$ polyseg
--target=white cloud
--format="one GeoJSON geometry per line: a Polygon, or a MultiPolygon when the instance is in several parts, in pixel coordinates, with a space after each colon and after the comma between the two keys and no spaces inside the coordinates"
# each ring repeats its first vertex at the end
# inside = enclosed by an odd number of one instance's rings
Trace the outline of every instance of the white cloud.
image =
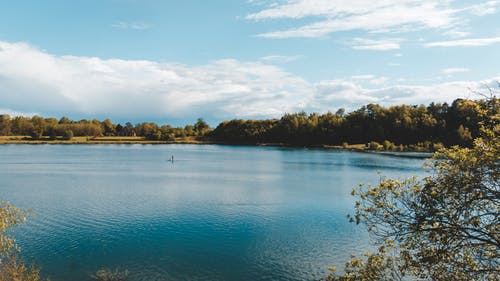
{"type": "Polygon", "coordinates": [[[351,79],[356,80],[367,81],[374,85],[381,85],[389,81],[389,78],[385,77],[378,77],[374,75],[370,74],[365,74],[367,75],[357,75],[351,76],[351,79]]]}
{"type": "Polygon", "coordinates": [[[253,20],[280,19],[299,19],[309,17],[318,19],[312,23],[290,29],[259,34],[260,37],[273,38],[306,37],[320,37],[335,32],[353,30],[363,30],[371,32],[403,32],[412,30],[449,28],[455,25],[459,20],[455,15],[456,11],[449,7],[449,1],[424,0],[383,0],[379,1],[365,0],[340,0],[336,1],[326,0],[287,0],[277,4],[274,2],[265,9],[255,13],[247,15],[246,19],[253,20]]]}
{"type": "Polygon", "coordinates": [[[479,16],[494,14],[500,11],[500,0],[491,0],[493,1],[489,1],[480,4],[474,5],[469,8],[472,14],[479,16]]]}
{"type": "MultiPolygon", "coordinates": [[[[362,87],[354,83],[340,80],[324,81],[317,84],[315,93],[311,103],[311,110],[323,112],[335,108],[342,107],[351,110],[356,109],[361,105],[369,103],[376,103],[387,106],[397,104],[427,104],[431,102],[450,102],[457,98],[482,98],[469,89],[477,89],[484,92],[486,90],[484,85],[490,85],[491,89],[497,87],[493,79],[479,82],[473,82],[461,81],[429,85],[425,86],[398,85],[372,89],[362,87]]],[[[498,76],[495,80],[500,79],[498,76]]]]}
{"type": "Polygon", "coordinates": [[[389,81],[389,78],[385,77],[377,77],[379,78],[375,78],[371,80],[370,79],[370,83],[374,85],[382,85],[389,81]]]}
{"type": "Polygon", "coordinates": [[[351,43],[353,49],[358,50],[384,51],[400,49],[400,43],[401,39],[380,39],[376,40],[363,38],[354,38],[351,43]]]}
{"type": "Polygon", "coordinates": [[[195,118],[199,116],[218,118],[264,116],[277,116],[286,111],[290,112],[300,110],[297,106],[302,103],[310,88],[309,84],[303,79],[289,74],[278,67],[257,62],[242,62],[234,60],[219,60],[207,65],[189,67],[181,64],[152,62],[152,61],[103,60],[98,58],[50,55],[26,44],[0,42],[0,86],[0,98],[2,106],[13,111],[36,112],[49,115],[74,114],[91,116],[102,115],[109,115],[116,118],[195,118]]]}
{"type": "Polygon", "coordinates": [[[492,81],[474,82],[457,82],[419,86],[398,85],[381,87],[389,80],[371,74],[352,76],[353,81],[335,80],[312,83],[286,72],[280,67],[259,62],[245,62],[229,59],[216,61],[206,65],[188,66],[181,64],[133,60],[103,59],[87,57],[65,56],[55,56],[23,43],[8,43],[0,41],[0,88],[1,112],[14,113],[27,113],[34,112],[47,116],[76,116],[86,118],[99,118],[106,117],[123,120],[192,120],[200,116],[210,120],[219,120],[233,118],[261,118],[278,117],[283,113],[303,110],[324,112],[341,107],[351,110],[367,103],[374,102],[386,105],[403,103],[414,104],[447,101],[460,97],[471,97],[470,89],[492,81]],[[373,88],[360,86],[367,81],[373,88]]]}
{"type": "Polygon", "coordinates": [[[494,37],[490,38],[473,38],[457,40],[445,41],[435,42],[431,42],[424,45],[426,47],[458,47],[456,46],[465,47],[482,46],[486,46],[498,43],[500,43],[500,37],[494,37]]]}
{"type": "Polygon", "coordinates": [[[351,76],[351,79],[358,80],[366,80],[373,79],[377,76],[370,74],[366,74],[364,75],[357,75],[351,76]]]}
{"type": "Polygon", "coordinates": [[[456,29],[452,29],[445,32],[444,31],[444,35],[448,36],[452,38],[461,38],[466,37],[470,35],[470,32],[460,30],[456,29]]]}
{"type": "Polygon", "coordinates": [[[298,60],[303,58],[304,57],[300,55],[292,56],[272,55],[268,55],[270,56],[261,57],[260,60],[262,61],[269,62],[282,63],[286,63],[298,60]]]}
{"type": "Polygon", "coordinates": [[[377,1],[369,0],[283,0],[277,1],[271,0],[253,1],[256,6],[260,6],[261,10],[247,15],[245,19],[257,21],[280,19],[289,19],[293,20],[306,19],[308,23],[282,30],[276,30],[256,35],[265,38],[286,38],[301,37],[308,38],[321,37],[335,32],[359,30],[372,34],[377,33],[401,33],[422,30],[433,30],[453,38],[462,38],[470,35],[470,27],[471,15],[482,16],[495,14],[500,11],[500,0],[491,0],[476,4],[468,4],[464,6],[458,1],[448,0],[444,1],[434,0],[381,0],[377,1]]]}
{"type": "Polygon", "coordinates": [[[353,109],[357,107],[361,104],[372,103],[377,102],[377,97],[370,96],[362,87],[355,83],[339,80],[333,80],[329,81],[322,81],[316,85],[315,93],[310,103],[311,109],[315,111],[325,111],[328,107],[331,111],[332,108],[340,108],[353,109]]]}
{"type": "Polygon", "coordinates": [[[394,67],[398,67],[401,66],[401,64],[399,63],[390,62],[392,63],[388,63],[388,66],[394,67]]]}
{"type": "Polygon", "coordinates": [[[448,68],[441,70],[441,73],[451,75],[451,74],[460,73],[468,72],[470,70],[467,68],[460,67],[456,67],[454,68],[448,68]]]}
{"type": "Polygon", "coordinates": [[[33,117],[31,116],[37,115],[37,113],[31,112],[24,112],[14,111],[10,109],[0,108],[0,114],[6,114],[12,116],[16,116],[33,117]]]}
{"type": "Polygon", "coordinates": [[[122,29],[139,30],[143,30],[150,29],[152,26],[150,24],[142,22],[118,22],[111,25],[114,28],[122,29]]]}

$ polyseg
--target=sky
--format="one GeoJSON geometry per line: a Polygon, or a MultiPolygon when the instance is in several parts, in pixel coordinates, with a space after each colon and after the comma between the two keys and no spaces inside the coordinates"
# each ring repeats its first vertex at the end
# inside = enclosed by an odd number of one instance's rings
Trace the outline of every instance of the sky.
{"type": "Polygon", "coordinates": [[[67,116],[73,119],[109,118],[116,122],[139,122],[148,121],[178,125],[192,123],[200,116],[214,125],[221,121],[236,118],[250,119],[279,118],[282,114],[301,111],[322,113],[344,108],[349,112],[369,103],[377,103],[388,106],[398,104],[427,104],[431,102],[450,102],[457,98],[478,98],[476,92],[486,92],[488,87],[499,88],[496,81],[500,81],[500,0],[376,0],[145,0],[0,0],[0,113],[15,115],[67,116]]]}

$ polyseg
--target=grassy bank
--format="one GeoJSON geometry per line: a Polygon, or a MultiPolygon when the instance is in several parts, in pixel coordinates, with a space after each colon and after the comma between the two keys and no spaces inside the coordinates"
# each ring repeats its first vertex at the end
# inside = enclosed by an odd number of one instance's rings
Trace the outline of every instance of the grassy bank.
{"type": "Polygon", "coordinates": [[[0,136],[0,144],[172,144],[177,143],[182,144],[205,144],[210,142],[196,140],[194,137],[178,138],[173,141],[156,141],[148,140],[142,137],[123,137],[119,136],[115,137],[74,137],[70,140],[66,140],[59,136],[57,139],[51,139],[47,137],[35,140],[28,136],[0,136]]]}
{"type": "Polygon", "coordinates": [[[0,136],[0,145],[15,144],[23,145],[60,144],[68,145],[73,144],[86,144],[90,145],[95,144],[199,144],[197,145],[210,144],[237,145],[258,146],[290,147],[291,148],[311,148],[335,150],[365,151],[368,152],[393,153],[398,154],[410,152],[433,152],[422,147],[415,146],[407,147],[403,150],[393,149],[387,149],[381,145],[373,147],[373,143],[367,144],[356,144],[330,145],[315,145],[311,146],[303,145],[297,145],[282,143],[233,143],[221,142],[210,140],[202,140],[192,137],[177,138],[170,141],[157,141],[149,140],[143,137],[126,137],[120,136],[98,137],[74,137],[70,140],[64,140],[61,136],[56,139],[52,139],[45,137],[34,141],[30,136],[0,136]]]}

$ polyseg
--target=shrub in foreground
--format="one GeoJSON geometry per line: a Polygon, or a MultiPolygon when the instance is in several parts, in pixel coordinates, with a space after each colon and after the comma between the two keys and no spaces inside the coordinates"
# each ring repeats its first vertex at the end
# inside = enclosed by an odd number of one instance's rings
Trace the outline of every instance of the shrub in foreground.
{"type": "Polygon", "coordinates": [[[20,210],[6,202],[0,201],[0,281],[37,281],[41,280],[39,273],[39,269],[33,265],[27,266],[23,261],[19,260],[17,255],[19,251],[14,239],[9,236],[9,232],[18,224],[24,222],[28,213],[20,210]]]}
{"type": "Polygon", "coordinates": [[[440,150],[426,166],[433,173],[422,180],[415,178],[397,179],[383,178],[377,186],[363,186],[353,191],[353,195],[357,196],[356,211],[352,221],[365,224],[379,248],[375,253],[368,253],[363,257],[355,257],[346,263],[343,275],[333,273],[325,279],[330,281],[399,280],[430,280],[445,281],[452,280],[461,281],[475,280],[500,281],[500,114],[493,115],[487,127],[482,129],[482,136],[475,140],[472,148],[462,148],[456,147],[440,150]]]}

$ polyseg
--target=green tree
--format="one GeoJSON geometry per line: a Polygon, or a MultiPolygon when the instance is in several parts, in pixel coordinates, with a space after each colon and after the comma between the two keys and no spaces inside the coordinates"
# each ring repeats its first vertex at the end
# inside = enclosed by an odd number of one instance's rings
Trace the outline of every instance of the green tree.
{"type": "Polygon", "coordinates": [[[116,132],[117,137],[118,136],[122,136],[123,134],[123,129],[124,129],[122,125],[121,124],[117,124],[115,128],[116,132]]]}
{"type": "Polygon", "coordinates": [[[64,131],[63,135],[63,139],[66,140],[72,140],[74,136],[74,134],[72,130],[67,130],[65,131],[64,131]]]}
{"type": "Polygon", "coordinates": [[[0,135],[10,135],[11,133],[11,118],[9,115],[5,114],[0,114],[0,135]]]}
{"type": "Polygon", "coordinates": [[[113,136],[116,134],[116,130],[115,126],[109,119],[105,119],[102,123],[102,125],[105,137],[106,136],[113,136]]]}
{"type": "Polygon", "coordinates": [[[202,136],[209,131],[210,131],[211,128],[210,127],[205,121],[204,119],[200,118],[199,117],[197,121],[193,126],[194,130],[197,132],[198,136],[202,136]]]}
{"type": "Polygon", "coordinates": [[[345,114],[345,110],[344,108],[340,108],[336,111],[335,115],[339,117],[343,117],[345,114]]]}
{"type": "Polygon", "coordinates": [[[187,136],[191,136],[195,135],[194,127],[191,125],[186,125],[184,128],[185,133],[187,136]]]}
{"type": "Polygon", "coordinates": [[[159,130],[157,130],[153,132],[152,135],[149,136],[148,139],[157,141],[160,140],[161,140],[162,136],[162,132],[159,130]]]}
{"type": "Polygon", "coordinates": [[[11,230],[17,225],[21,223],[25,220],[27,213],[22,211],[6,202],[0,201],[0,257],[4,257],[12,252],[12,251],[17,249],[15,242],[15,240],[8,235],[11,230]]]}
{"type": "Polygon", "coordinates": [[[472,136],[470,130],[462,125],[459,125],[459,126],[457,130],[457,134],[461,144],[464,145],[469,145],[472,140],[472,136]]]}
{"type": "Polygon", "coordinates": [[[61,124],[69,124],[73,122],[67,117],[63,116],[62,119],[61,117],[58,123],[61,124]]]}
{"type": "Polygon", "coordinates": [[[43,131],[41,129],[33,127],[33,129],[32,127],[30,131],[30,135],[32,139],[33,140],[39,140],[41,139],[43,135],[43,131]]]}
{"type": "Polygon", "coordinates": [[[487,128],[483,128],[481,137],[474,140],[473,146],[469,148],[456,147],[440,150],[426,166],[432,174],[420,181],[414,177],[401,180],[383,178],[377,186],[362,186],[352,193],[358,197],[355,216],[351,218],[358,223],[364,223],[380,247],[376,253],[366,254],[364,258],[354,258],[348,262],[343,275],[332,274],[326,278],[331,281],[352,280],[404,280],[405,276],[427,280],[500,280],[500,121],[498,110],[498,103],[482,112],[488,116],[487,128]]]}

